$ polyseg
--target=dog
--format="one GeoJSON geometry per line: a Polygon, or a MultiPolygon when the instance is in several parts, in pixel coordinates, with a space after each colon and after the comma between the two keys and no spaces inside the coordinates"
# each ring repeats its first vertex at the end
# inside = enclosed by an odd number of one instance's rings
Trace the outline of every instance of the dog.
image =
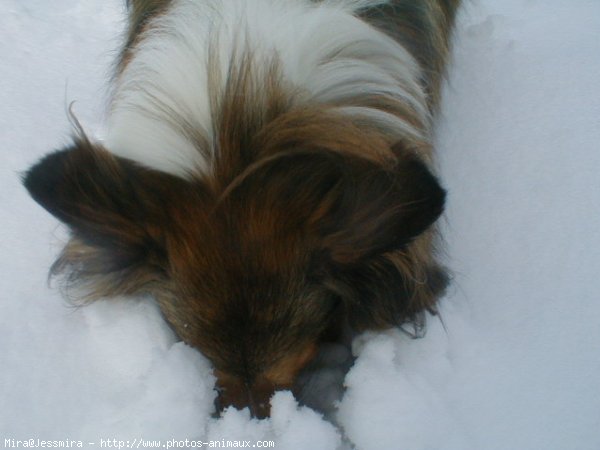
{"type": "Polygon", "coordinates": [[[128,0],[129,26],[115,69],[106,137],[102,142],[89,139],[75,120],[73,143],[49,154],[27,171],[22,180],[33,199],[70,228],[70,239],[51,269],[85,301],[114,296],[152,294],[177,336],[211,360],[217,380],[216,409],[248,407],[255,418],[270,416],[269,397],[277,390],[293,389],[299,373],[313,360],[323,340],[349,328],[354,333],[420,323],[424,311],[434,312],[447,281],[446,271],[436,260],[434,224],[443,211],[446,193],[432,170],[432,117],[437,108],[452,26],[459,0],[128,0]]]}

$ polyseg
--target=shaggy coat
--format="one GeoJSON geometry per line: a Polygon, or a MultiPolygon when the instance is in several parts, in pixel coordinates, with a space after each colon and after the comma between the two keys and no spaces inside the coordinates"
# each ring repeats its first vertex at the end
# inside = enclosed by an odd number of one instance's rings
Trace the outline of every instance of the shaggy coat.
{"type": "Polygon", "coordinates": [[[447,56],[449,35],[458,0],[130,0],[127,39],[116,67],[106,141],[92,142],[79,128],[71,145],[45,157],[27,172],[23,182],[34,199],[71,229],[71,238],[52,268],[84,299],[149,293],[156,298],[167,321],[183,341],[198,349],[212,361],[218,381],[217,406],[248,407],[258,417],[269,415],[269,398],[275,390],[293,388],[298,374],[313,358],[322,339],[347,326],[355,332],[386,329],[411,321],[419,325],[422,311],[433,311],[447,279],[434,254],[432,225],[443,211],[445,193],[431,170],[431,117],[438,101],[440,79],[447,56]]]}

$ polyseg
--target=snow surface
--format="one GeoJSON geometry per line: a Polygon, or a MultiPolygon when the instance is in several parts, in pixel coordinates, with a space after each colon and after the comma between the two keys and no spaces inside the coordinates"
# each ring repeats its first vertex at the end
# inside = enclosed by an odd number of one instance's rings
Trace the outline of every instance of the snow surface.
{"type": "Polygon", "coordinates": [[[272,420],[252,421],[246,411],[229,410],[221,420],[210,418],[213,399],[211,365],[196,351],[177,341],[149,299],[116,299],[77,309],[67,306],[57,289],[46,286],[47,270],[65,238],[64,230],[26,195],[17,175],[43,154],[68,142],[67,103],[76,99],[75,111],[85,127],[101,137],[108,76],[124,25],[121,0],[0,0],[0,133],[4,147],[0,169],[0,274],[0,446],[7,439],[79,439],[98,444],[100,439],[200,439],[275,440],[278,449],[545,449],[600,449],[600,195],[600,2],[593,0],[484,0],[468,2],[460,14],[452,65],[438,125],[439,164],[450,198],[443,226],[449,262],[455,273],[454,284],[441,306],[443,322],[430,318],[427,337],[414,341],[397,331],[361,336],[353,347],[358,359],[346,378],[347,391],[338,409],[337,428],[310,409],[298,407],[290,393],[278,393],[273,400],[272,420]]]}

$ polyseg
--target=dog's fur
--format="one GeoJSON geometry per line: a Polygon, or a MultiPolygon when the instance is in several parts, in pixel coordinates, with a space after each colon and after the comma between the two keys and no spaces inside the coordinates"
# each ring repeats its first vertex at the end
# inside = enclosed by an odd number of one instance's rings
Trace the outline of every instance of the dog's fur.
{"type": "Polygon", "coordinates": [[[156,297],[167,321],[184,341],[200,350],[213,362],[218,380],[220,406],[248,406],[259,418],[269,414],[268,400],[274,390],[292,387],[299,371],[313,358],[321,338],[346,324],[355,332],[384,329],[417,320],[424,310],[435,311],[436,300],[445,286],[445,274],[434,258],[432,225],[443,210],[445,193],[431,171],[431,115],[438,103],[440,78],[447,57],[449,33],[459,0],[129,0],[129,29],[116,71],[107,142],[92,142],[80,131],[71,146],[47,156],[27,172],[23,182],[35,200],[71,228],[72,236],[51,272],[64,273],[67,284],[82,287],[85,299],[149,293],[156,297]]]}

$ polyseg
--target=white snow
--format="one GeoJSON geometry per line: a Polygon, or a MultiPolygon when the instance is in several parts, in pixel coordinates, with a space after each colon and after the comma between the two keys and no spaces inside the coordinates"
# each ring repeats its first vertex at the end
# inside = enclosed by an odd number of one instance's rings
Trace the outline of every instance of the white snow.
{"type": "Polygon", "coordinates": [[[30,199],[19,183],[19,174],[43,154],[66,143],[70,132],[65,107],[75,99],[75,111],[87,130],[101,136],[108,75],[124,28],[121,0],[0,0],[0,133],[4,147],[0,167],[0,274],[0,446],[8,439],[82,440],[88,448],[100,447],[100,439],[250,440],[274,440],[278,449],[477,449],[600,449],[600,229],[600,3],[593,0],[481,0],[468,2],[461,12],[452,63],[437,129],[439,164],[450,197],[443,227],[449,263],[455,274],[454,284],[441,306],[443,323],[430,317],[427,336],[415,341],[397,331],[361,336],[353,345],[358,358],[345,380],[348,389],[338,409],[338,427],[308,408],[299,408],[289,392],[275,395],[271,420],[251,420],[247,411],[228,410],[222,419],[212,419],[213,379],[209,362],[196,351],[177,341],[149,299],[116,299],[76,309],[66,305],[56,287],[46,285],[47,270],[65,237],[62,227],[30,199]]]}

